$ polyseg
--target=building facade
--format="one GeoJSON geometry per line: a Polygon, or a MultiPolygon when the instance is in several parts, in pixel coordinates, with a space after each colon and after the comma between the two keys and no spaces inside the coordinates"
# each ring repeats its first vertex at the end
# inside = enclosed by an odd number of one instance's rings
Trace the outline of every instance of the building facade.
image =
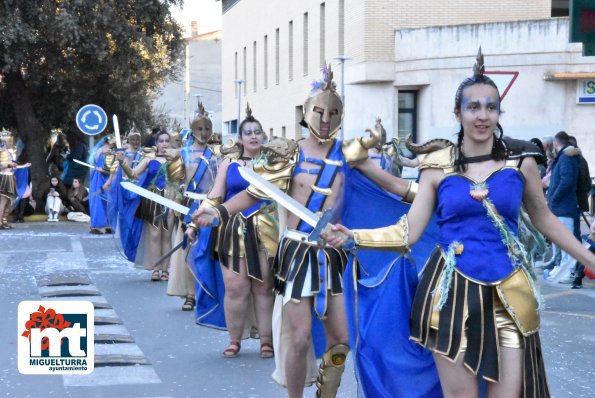
{"type": "Polygon", "coordinates": [[[182,128],[187,128],[194,117],[199,99],[203,103],[213,122],[213,132],[222,132],[221,107],[222,103],[221,80],[222,75],[221,60],[222,50],[221,31],[217,31],[200,34],[193,28],[193,34],[185,38],[186,42],[185,58],[178,61],[181,67],[178,76],[164,86],[161,96],[154,103],[154,108],[157,112],[168,116],[172,121],[176,121],[182,128]]]}
{"type": "MultiPolygon", "coordinates": [[[[483,23],[548,18],[553,10],[551,0],[536,0],[529,2],[518,0],[505,0],[492,4],[482,4],[479,10],[476,3],[469,0],[415,0],[388,1],[380,0],[293,0],[272,2],[264,0],[224,0],[222,4],[223,14],[222,82],[224,131],[235,133],[239,109],[240,120],[247,101],[270,135],[300,137],[303,131],[299,125],[303,102],[309,91],[311,82],[320,78],[321,65],[326,61],[332,65],[340,92],[342,79],[345,86],[345,114],[344,125],[345,137],[362,134],[365,128],[372,126],[376,117],[381,117],[389,135],[398,126],[400,101],[407,106],[411,101],[407,93],[400,98],[394,84],[396,60],[399,50],[395,45],[395,30],[467,23],[483,23]],[[340,56],[348,56],[342,75],[340,56]]],[[[408,108],[403,108],[402,121],[409,119],[408,108]]]]}

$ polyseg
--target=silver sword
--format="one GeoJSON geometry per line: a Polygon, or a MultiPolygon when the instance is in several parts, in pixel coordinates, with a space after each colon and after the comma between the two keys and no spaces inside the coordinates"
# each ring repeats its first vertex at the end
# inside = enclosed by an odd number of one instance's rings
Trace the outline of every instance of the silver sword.
{"type": "MultiPolygon", "coordinates": [[[[270,198],[314,228],[307,240],[317,242],[320,240],[320,233],[339,235],[345,235],[337,231],[332,231],[330,222],[327,210],[324,217],[320,217],[300,203],[285,193],[251,169],[244,167],[239,167],[239,172],[244,179],[268,195],[270,198]]],[[[349,250],[355,248],[355,241],[351,238],[347,238],[343,246],[344,249],[349,250]]]]}

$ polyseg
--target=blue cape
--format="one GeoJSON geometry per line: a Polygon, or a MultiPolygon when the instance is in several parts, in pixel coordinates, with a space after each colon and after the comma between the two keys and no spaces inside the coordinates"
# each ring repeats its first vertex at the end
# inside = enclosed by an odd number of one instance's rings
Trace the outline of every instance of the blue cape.
{"type": "MultiPolygon", "coordinates": [[[[361,250],[356,251],[357,261],[352,254],[344,276],[344,294],[347,312],[350,341],[360,393],[367,397],[441,397],[442,393],[436,368],[431,353],[410,340],[410,309],[418,282],[418,274],[437,242],[438,228],[433,219],[421,239],[413,247],[410,260],[394,252],[369,251],[361,250]]],[[[384,192],[358,171],[352,169],[346,179],[343,223],[350,228],[376,228],[396,223],[400,217],[408,211],[409,205],[401,202],[397,196],[384,192]]]]}

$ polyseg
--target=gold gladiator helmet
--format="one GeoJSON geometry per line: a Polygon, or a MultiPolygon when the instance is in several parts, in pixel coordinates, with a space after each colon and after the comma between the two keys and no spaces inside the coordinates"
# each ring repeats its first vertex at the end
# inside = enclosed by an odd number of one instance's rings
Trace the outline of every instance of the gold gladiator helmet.
{"type": "Polygon", "coordinates": [[[311,91],[304,104],[302,125],[308,129],[321,143],[333,139],[338,133],[343,117],[343,104],[340,97],[336,91],[336,86],[333,80],[333,73],[330,66],[325,64],[322,71],[323,75],[322,80],[313,82],[311,91]]]}
{"type": "Polygon", "coordinates": [[[212,127],[212,122],[208,115],[208,113],[201,102],[199,102],[198,107],[195,118],[190,124],[190,128],[191,128],[194,139],[202,143],[207,143],[211,136],[213,132],[212,127]]]}

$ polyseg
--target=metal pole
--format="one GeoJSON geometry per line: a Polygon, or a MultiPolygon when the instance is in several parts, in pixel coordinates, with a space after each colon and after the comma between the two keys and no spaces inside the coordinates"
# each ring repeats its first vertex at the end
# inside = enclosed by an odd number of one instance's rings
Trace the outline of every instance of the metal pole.
{"type": "MultiPolygon", "coordinates": [[[[345,61],[347,61],[353,59],[345,55],[340,55],[337,57],[333,59],[340,61],[341,71],[341,99],[344,109],[345,107],[345,102],[344,79],[344,69],[345,61]]],[[[343,140],[344,138],[344,117],[341,122],[340,131],[340,139],[343,140]]]]}
{"type": "Polygon", "coordinates": [[[235,81],[238,85],[238,90],[237,95],[238,93],[237,99],[238,97],[237,112],[236,134],[239,139],[239,130],[241,114],[241,90],[242,84],[246,82],[245,80],[235,80],[235,81]]]}
{"type": "Polygon", "coordinates": [[[184,105],[183,126],[189,126],[187,115],[188,115],[187,108],[188,97],[190,93],[190,53],[189,42],[186,42],[185,47],[185,86],[184,105]]]}

